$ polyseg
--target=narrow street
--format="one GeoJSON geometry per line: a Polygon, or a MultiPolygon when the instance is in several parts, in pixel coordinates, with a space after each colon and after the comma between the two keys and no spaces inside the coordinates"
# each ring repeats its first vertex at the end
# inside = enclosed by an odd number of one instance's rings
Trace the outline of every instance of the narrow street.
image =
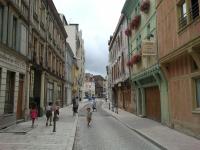
{"type": "Polygon", "coordinates": [[[90,105],[87,105],[80,110],[79,113],[79,118],[77,128],[76,136],[74,146],[74,150],[156,150],[160,149],[158,148],[148,141],[140,136],[136,133],[129,129],[125,126],[115,119],[101,108],[102,102],[98,100],[97,105],[97,112],[93,112],[93,118],[91,128],[88,128],[86,124],[86,118],[85,116],[86,112],[86,108],[90,105]]]}

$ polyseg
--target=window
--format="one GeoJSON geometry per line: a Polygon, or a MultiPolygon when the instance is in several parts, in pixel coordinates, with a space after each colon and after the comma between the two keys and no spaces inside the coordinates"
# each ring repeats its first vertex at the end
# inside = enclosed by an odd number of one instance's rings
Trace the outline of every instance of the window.
{"type": "Polygon", "coordinates": [[[51,83],[49,82],[47,86],[47,103],[52,102],[53,102],[53,91],[54,91],[53,87],[53,83],[51,83]]]}
{"type": "Polygon", "coordinates": [[[12,48],[16,49],[16,48],[17,40],[16,42],[17,38],[17,18],[15,17],[13,17],[13,21],[12,32],[12,48]]]}
{"type": "Polygon", "coordinates": [[[58,99],[61,100],[62,99],[61,86],[58,86],[58,99]]]}
{"type": "Polygon", "coordinates": [[[179,8],[180,13],[179,22],[179,27],[181,28],[185,26],[186,24],[187,26],[187,18],[186,5],[186,1],[184,0],[180,3],[179,8]]]}
{"type": "Polygon", "coordinates": [[[199,108],[200,108],[200,78],[195,80],[196,84],[196,107],[199,108]]]}
{"type": "Polygon", "coordinates": [[[33,3],[33,7],[34,13],[36,13],[37,15],[38,11],[38,0],[34,0],[33,3]]]}
{"type": "Polygon", "coordinates": [[[191,13],[192,19],[194,19],[199,16],[199,5],[198,0],[191,0],[191,11],[192,15],[191,13]]]}
{"type": "Polygon", "coordinates": [[[28,40],[27,39],[28,35],[27,28],[23,25],[21,25],[21,38],[20,45],[20,49],[21,55],[22,53],[25,57],[26,55],[27,50],[28,52],[28,40]]]}
{"type": "Polygon", "coordinates": [[[34,77],[35,79],[34,75],[34,71],[32,69],[30,72],[30,86],[29,97],[33,97],[34,81],[34,77]]]}
{"type": "Polygon", "coordinates": [[[37,38],[35,37],[33,37],[33,61],[36,62],[37,58],[37,38]]]}
{"type": "Polygon", "coordinates": [[[0,4],[0,41],[2,41],[3,35],[3,15],[4,9],[3,5],[0,4]]]}
{"type": "Polygon", "coordinates": [[[147,38],[149,41],[151,36],[150,35],[150,24],[148,24],[147,27],[147,38]]]}
{"type": "Polygon", "coordinates": [[[7,71],[6,86],[5,96],[5,100],[4,113],[7,114],[13,113],[14,109],[14,99],[15,83],[15,73],[10,71],[7,71]]]}
{"type": "Polygon", "coordinates": [[[179,28],[183,28],[185,26],[190,22],[197,18],[199,15],[199,4],[198,0],[183,0],[179,3],[181,4],[178,4],[179,18],[179,28]]]}
{"type": "Polygon", "coordinates": [[[45,7],[43,3],[41,5],[40,15],[41,17],[41,21],[44,26],[45,24],[45,7]]]}
{"type": "Polygon", "coordinates": [[[28,8],[27,8],[25,3],[22,1],[20,2],[22,2],[21,5],[21,10],[23,14],[24,15],[26,15],[24,16],[28,18],[28,8]]]}
{"type": "Polygon", "coordinates": [[[39,46],[39,60],[40,64],[43,64],[43,53],[44,47],[42,43],[40,43],[39,46]]]}
{"type": "Polygon", "coordinates": [[[51,57],[52,53],[50,51],[50,50],[49,48],[48,57],[48,67],[51,68],[52,62],[52,58],[51,60],[52,56],[51,57]]]}

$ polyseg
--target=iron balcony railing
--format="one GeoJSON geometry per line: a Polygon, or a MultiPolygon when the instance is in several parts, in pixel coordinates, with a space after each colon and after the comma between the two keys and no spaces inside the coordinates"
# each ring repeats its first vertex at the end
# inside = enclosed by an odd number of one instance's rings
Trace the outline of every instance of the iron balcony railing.
{"type": "Polygon", "coordinates": [[[196,3],[192,5],[188,12],[182,15],[179,19],[179,27],[180,29],[184,27],[188,24],[193,20],[199,16],[199,4],[197,1],[196,3]]]}

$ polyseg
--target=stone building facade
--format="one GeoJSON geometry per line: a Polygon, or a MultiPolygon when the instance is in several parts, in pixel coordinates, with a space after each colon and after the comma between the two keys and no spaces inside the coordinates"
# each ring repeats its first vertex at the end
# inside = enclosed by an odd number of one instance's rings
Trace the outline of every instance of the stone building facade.
{"type": "Polygon", "coordinates": [[[136,0],[127,0],[124,5],[122,12],[126,17],[128,19],[128,23],[127,28],[125,34],[127,35],[129,43],[129,60],[127,63],[129,66],[131,74],[131,78],[134,96],[137,111],[137,115],[149,118],[165,124],[169,125],[169,109],[167,91],[167,83],[165,78],[160,68],[158,61],[156,29],[156,0],[142,0],[144,1],[136,0]]]}
{"type": "Polygon", "coordinates": [[[172,127],[186,133],[194,136],[200,139],[200,81],[199,77],[200,73],[200,52],[199,54],[200,46],[200,0],[157,0],[157,20],[158,42],[159,58],[160,64],[165,75],[168,81],[168,91],[170,110],[170,122],[172,127]]]}
{"type": "Polygon", "coordinates": [[[11,124],[15,123],[16,119],[19,120],[23,118],[25,109],[26,101],[26,80],[27,76],[26,75],[26,71],[27,67],[26,62],[27,61],[26,57],[28,49],[28,39],[27,41],[28,35],[28,10],[29,5],[28,1],[3,0],[1,0],[0,3],[0,128],[6,127],[11,124]]]}
{"type": "Polygon", "coordinates": [[[0,127],[5,127],[21,119],[26,119],[29,114],[29,108],[32,103],[36,103],[39,111],[39,116],[43,115],[44,109],[48,102],[57,102],[61,106],[63,105],[64,89],[65,77],[64,79],[65,71],[65,51],[67,34],[57,11],[52,0],[0,0],[0,75],[0,127]]]}
{"type": "Polygon", "coordinates": [[[84,86],[84,91],[83,89],[84,93],[84,98],[88,98],[94,96],[95,96],[95,82],[93,76],[93,74],[87,73],[85,73],[84,86]]]}
{"type": "Polygon", "coordinates": [[[53,102],[57,101],[61,107],[63,104],[64,89],[64,85],[65,77],[64,79],[65,71],[65,53],[66,41],[67,35],[61,20],[52,0],[46,0],[48,1],[40,0],[36,0],[34,1],[30,1],[30,21],[31,25],[29,27],[29,43],[30,43],[29,47],[28,56],[29,62],[28,67],[27,74],[29,78],[28,80],[29,84],[29,94],[28,98],[29,104],[36,103],[39,110],[39,114],[42,115],[44,109],[48,102],[53,102]]]}
{"type": "MultiPolygon", "coordinates": [[[[64,105],[68,105],[72,104],[72,93],[73,79],[72,77],[73,73],[72,75],[73,66],[75,61],[74,60],[74,55],[72,49],[70,45],[67,41],[66,39],[66,46],[65,63],[65,77],[66,83],[65,81],[64,96],[64,105]]],[[[64,27],[68,25],[68,23],[64,15],[62,14],[60,14],[60,17],[64,26],[64,27]]]]}
{"type": "Polygon", "coordinates": [[[109,43],[109,61],[108,72],[111,76],[112,95],[111,97],[112,105],[117,108],[119,107],[120,108],[126,110],[130,112],[136,112],[134,103],[133,105],[133,100],[131,94],[131,84],[129,78],[129,69],[126,64],[128,60],[128,39],[125,35],[124,33],[127,26],[127,18],[122,14],[120,18],[117,26],[113,35],[110,39],[108,45],[109,43]]]}
{"type": "Polygon", "coordinates": [[[85,56],[84,41],[82,36],[82,32],[83,31],[79,30],[79,25],[77,24],[69,24],[65,26],[65,28],[68,34],[67,42],[68,42],[72,50],[74,57],[74,65],[73,70],[74,74],[73,79],[73,86],[72,90],[73,92],[73,96],[78,96],[80,100],[84,97],[83,96],[84,92],[83,93],[84,86],[83,81],[84,83],[85,67],[85,56]]]}

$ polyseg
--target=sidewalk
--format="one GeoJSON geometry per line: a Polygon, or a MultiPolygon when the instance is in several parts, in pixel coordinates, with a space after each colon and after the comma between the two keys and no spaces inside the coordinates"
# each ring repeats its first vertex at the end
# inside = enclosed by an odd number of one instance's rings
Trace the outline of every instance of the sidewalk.
{"type": "Polygon", "coordinates": [[[194,138],[181,133],[175,130],[169,128],[159,123],[149,119],[145,118],[141,118],[135,115],[125,111],[118,109],[118,114],[117,114],[113,112],[108,109],[108,103],[104,103],[103,108],[103,109],[109,113],[115,118],[124,124],[129,128],[135,131],[139,134],[158,146],[163,149],[172,150],[200,150],[200,140],[194,138]]]}
{"type": "Polygon", "coordinates": [[[0,130],[0,132],[4,132],[0,134],[0,150],[72,150],[75,136],[76,128],[78,117],[78,115],[74,117],[72,115],[72,106],[67,106],[69,107],[61,108],[60,111],[59,121],[56,122],[56,132],[52,132],[53,130],[53,126],[50,126],[46,127],[45,124],[46,120],[45,116],[36,120],[35,125],[35,126],[32,130],[31,126],[31,122],[30,121],[21,123],[11,127],[5,130],[0,130]]]}

